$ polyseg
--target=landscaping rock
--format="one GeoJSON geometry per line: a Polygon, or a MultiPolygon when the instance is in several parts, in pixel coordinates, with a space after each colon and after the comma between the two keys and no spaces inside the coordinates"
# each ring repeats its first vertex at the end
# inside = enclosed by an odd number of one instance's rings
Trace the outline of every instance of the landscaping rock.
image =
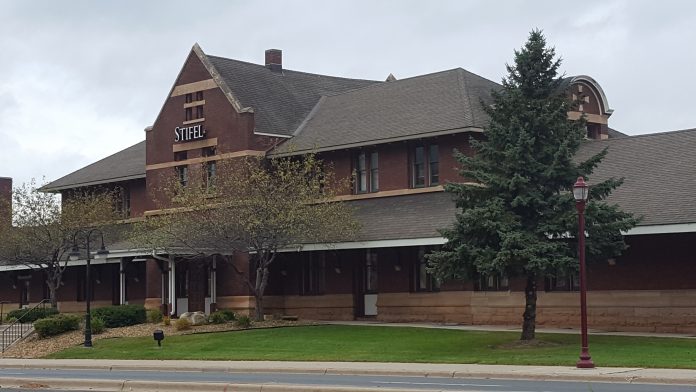
{"type": "Polygon", "coordinates": [[[191,324],[192,325],[203,325],[207,323],[207,319],[205,313],[203,312],[197,311],[199,312],[189,312],[183,313],[180,317],[180,318],[187,319],[191,324]]]}

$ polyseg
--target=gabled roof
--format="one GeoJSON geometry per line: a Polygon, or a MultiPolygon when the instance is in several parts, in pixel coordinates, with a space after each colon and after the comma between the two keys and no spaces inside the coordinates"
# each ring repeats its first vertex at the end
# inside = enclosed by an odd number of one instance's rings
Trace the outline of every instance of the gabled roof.
{"type": "Polygon", "coordinates": [[[42,187],[40,190],[46,192],[57,192],[66,189],[132,180],[132,179],[145,178],[145,140],[134,145],[71,173],[42,187]]]}
{"type": "Polygon", "coordinates": [[[277,148],[271,155],[295,154],[372,144],[472,130],[480,131],[487,123],[487,117],[483,110],[481,102],[490,102],[492,90],[501,89],[500,85],[463,69],[458,68],[451,70],[378,84],[344,93],[322,98],[295,133],[294,137],[277,148]]]}
{"type": "Polygon", "coordinates": [[[285,69],[280,72],[274,72],[262,65],[214,56],[206,55],[206,57],[235,97],[243,107],[253,108],[255,121],[255,131],[262,133],[291,135],[316,104],[322,96],[326,96],[341,93],[381,82],[376,81],[328,76],[295,71],[285,69]]]}
{"type": "Polygon", "coordinates": [[[584,160],[608,147],[608,153],[590,178],[590,184],[612,177],[625,179],[624,184],[614,191],[608,201],[620,205],[623,210],[628,211],[643,219],[639,226],[696,223],[696,203],[694,197],[696,190],[696,129],[679,131],[615,138],[585,142],[577,155],[578,160],[584,160]]]}

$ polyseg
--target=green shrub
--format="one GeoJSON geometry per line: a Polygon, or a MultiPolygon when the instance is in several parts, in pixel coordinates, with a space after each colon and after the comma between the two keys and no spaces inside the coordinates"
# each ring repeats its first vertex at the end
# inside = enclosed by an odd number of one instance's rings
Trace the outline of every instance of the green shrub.
{"type": "Polygon", "coordinates": [[[245,329],[250,327],[252,323],[252,322],[249,316],[243,315],[239,315],[241,316],[238,316],[235,322],[235,324],[237,327],[245,329]]]}
{"type": "Polygon", "coordinates": [[[114,328],[146,323],[147,318],[145,308],[141,305],[118,305],[116,306],[103,307],[96,309],[92,312],[92,316],[100,318],[103,320],[107,328],[114,328]]]}
{"type": "Polygon", "coordinates": [[[103,319],[99,317],[95,317],[91,319],[91,329],[93,334],[99,334],[104,332],[106,328],[105,323],[103,319]]]}
{"type": "Polygon", "coordinates": [[[208,319],[211,324],[222,324],[226,323],[231,320],[228,315],[224,312],[220,311],[217,311],[210,314],[208,319]]]}
{"type": "Polygon", "coordinates": [[[154,324],[162,322],[163,318],[163,315],[160,309],[152,309],[147,311],[147,322],[150,323],[154,323],[154,324]]]}
{"type": "Polygon", "coordinates": [[[164,317],[163,318],[163,325],[166,326],[170,326],[171,324],[171,318],[168,316],[164,317]]]}
{"type": "Polygon", "coordinates": [[[8,322],[10,318],[18,319],[22,316],[22,322],[30,323],[35,321],[39,319],[47,318],[59,314],[59,312],[56,308],[48,307],[46,308],[35,308],[30,310],[26,309],[16,309],[8,312],[7,316],[8,322]]]}
{"type": "Polygon", "coordinates": [[[231,310],[228,310],[224,309],[222,310],[217,311],[224,314],[225,314],[228,320],[231,321],[235,320],[237,317],[235,313],[231,310]]]}
{"type": "Polygon", "coordinates": [[[60,334],[65,332],[79,329],[80,325],[81,317],[76,315],[58,315],[53,317],[40,319],[34,322],[34,328],[40,338],[43,338],[60,334]]]}
{"type": "Polygon", "coordinates": [[[191,323],[188,319],[182,318],[180,318],[176,320],[175,325],[175,329],[178,331],[188,330],[191,329],[191,323]]]}

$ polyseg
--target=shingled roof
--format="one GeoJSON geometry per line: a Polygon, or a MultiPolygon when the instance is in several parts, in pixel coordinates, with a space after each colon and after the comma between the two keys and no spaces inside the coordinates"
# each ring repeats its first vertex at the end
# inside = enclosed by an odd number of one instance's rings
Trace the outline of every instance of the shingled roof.
{"type": "Polygon", "coordinates": [[[280,72],[275,72],[261,65],[214,56],[206,55],[236,99],[245,107],[251,107],[254,111],[255,128],[256,132],[285,135],[291,135],[316,104],[322,96],[328,96],[364,87],[370,85],[383,83],[376,81],[344,78],[314,74],[284,69],[280,72]]]}
{"type": "Polygon", "coordinates": [[[145,140],[71,173],[42,187],[40,190],[47,192],[55,192],[66,189],[116,182],[125,181],[140,178],[145,178],[145,140]]]}
{"type": "Polygon", "coordinates": [[[318,151],[372,144],[472,130],[479,131],[487,124],[487,117],[480,102],[490,102],[492,90],[500,89],[501,85],[459,68],[452,70],[372,85],[364,88],[322,98],[295,132],[295,136],[278,147],[271,155],[300,154],[309,151],[318,151]]]}
{"type": "Polygon", "coordinates": [[[694,200],[696,185],[696,129],[625,137],[619,137],[598,141],[586,141],[577,155],[577,159],[585,159],[608,148],[608,154],[589,179],[591,184],[612,177],[625,179],[624,184],[613,192],[608,201],[618,204],[623,209],[643,218],[639,226],[690,223],[696,223],[696,204],[694,200]]]}

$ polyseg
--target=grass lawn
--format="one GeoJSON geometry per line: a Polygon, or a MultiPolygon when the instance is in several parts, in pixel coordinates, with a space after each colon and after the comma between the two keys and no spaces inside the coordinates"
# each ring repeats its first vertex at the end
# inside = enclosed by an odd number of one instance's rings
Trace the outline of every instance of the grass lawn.
{"type": "MultiPolygon", "coordinates": [[[[401,327],[352,326],[325,325],[250,330],[166,337],[160,350],[152,338],[118,338],[97,340],[90,351],[77,346],[54,354],[48,358],[155,359],[237,360],[358,361],[460,363],[531,365],[574,365],[579,353],[580,336],[563,334],[537,334],[542,344],[535,347],[521,347],[515,344],[519,337],[519,333],[465,331],[401,327]]],[[[696,339],[654,338],[609,336],[590,336],[590,349],[593,359],[598,366],[658,367],[671,368],[696,368],[696,339]]]]}

